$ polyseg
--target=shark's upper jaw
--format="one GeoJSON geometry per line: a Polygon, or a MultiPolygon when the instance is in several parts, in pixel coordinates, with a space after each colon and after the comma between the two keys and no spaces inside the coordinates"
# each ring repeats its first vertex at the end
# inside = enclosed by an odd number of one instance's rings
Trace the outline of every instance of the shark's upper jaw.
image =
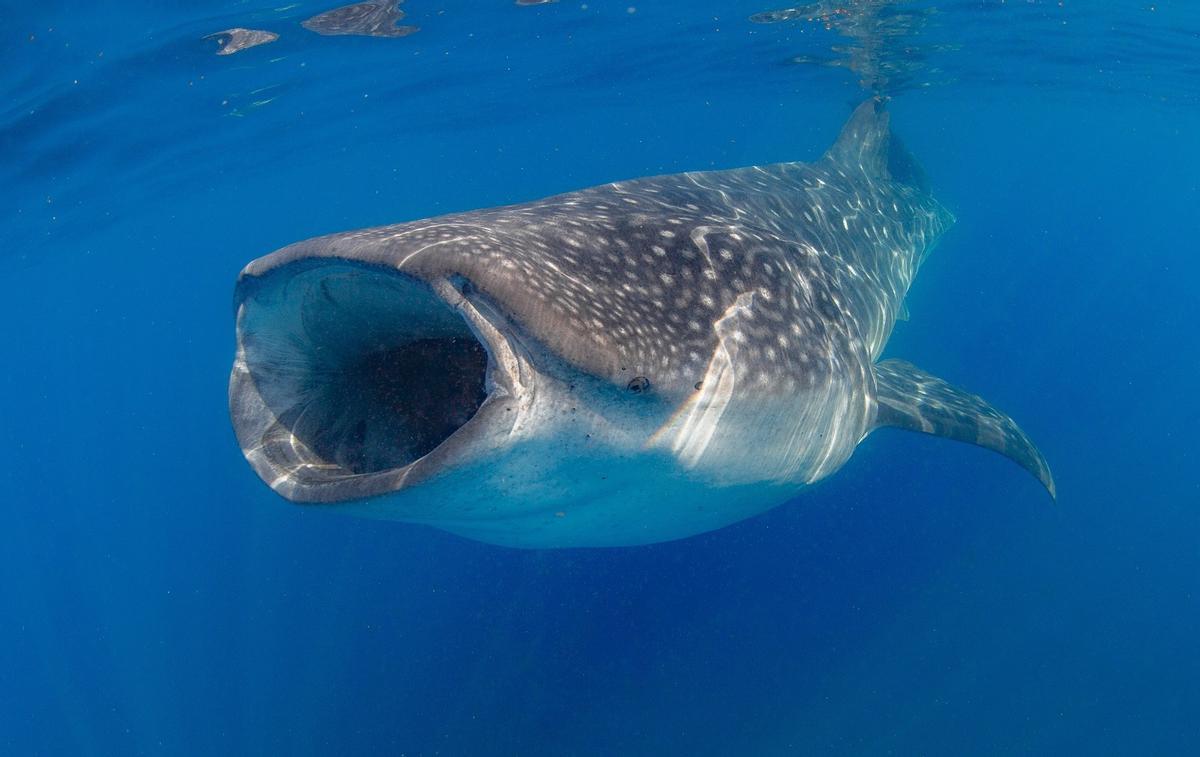
{"type": "Polygon", "coordinates": [[[230,384],[231,413],[240,445],[257,473],[280,494],[297,502],[341,502],[393,492],[426,479],[470,457],[501,429],[505,417],[498,406],[515,391],[506,336],[466,303],[452,280],[426,282],[386,267],[326,258],[297,260],[241,280],[236,294],[238,351],[230,384]]]}

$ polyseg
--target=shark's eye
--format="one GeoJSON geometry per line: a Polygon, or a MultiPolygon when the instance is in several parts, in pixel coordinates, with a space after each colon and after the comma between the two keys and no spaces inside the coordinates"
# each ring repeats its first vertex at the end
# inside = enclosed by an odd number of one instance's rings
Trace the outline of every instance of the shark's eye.
{"type": "Polygon", "coordinates": [[[460,276],[456,276],[451,279],[456,285],[460,293],[465,297],[469,297],[475,293],[475,287],[470,281],[460,276]]]}
{"type": "Polygon", "coordinates": [[[650,389],[650,381],[645,376],[637,376],[630,380],[627,386],[628,390],[636,394],[644,393],[650,389]]]}

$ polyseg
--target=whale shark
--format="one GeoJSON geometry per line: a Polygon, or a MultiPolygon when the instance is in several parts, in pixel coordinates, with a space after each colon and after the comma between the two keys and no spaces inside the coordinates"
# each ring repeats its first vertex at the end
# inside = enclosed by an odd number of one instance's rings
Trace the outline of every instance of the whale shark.
{"type": "Polygon", "coordinates": [[[284,499],[368,516],[424,524],[490,543],[535,548],[648,544],[713,530],[780,505],[839,469],[872,430],[892,426],[991,448],[1027,469],[1054,495],[1054,483],[1043,455],[1014,421],[981,399],[902,360],[880,358],[917,271],[954,218],[933,196],[923,171],[891,131],[884,100],[871,99],[857,107],[831,148],[818,160],[633,179],[518,204],[324,236],[295,243],[247,264],[235,285],[236,353],[229,385],[229,407],[238,442],[253,470],[284,499]]]}

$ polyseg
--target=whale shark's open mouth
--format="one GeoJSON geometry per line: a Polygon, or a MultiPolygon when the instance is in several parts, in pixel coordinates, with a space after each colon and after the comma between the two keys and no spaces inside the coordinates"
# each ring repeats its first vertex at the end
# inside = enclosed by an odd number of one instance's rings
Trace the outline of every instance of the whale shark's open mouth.
{"type": "Polygon", "coordinates": [[[281,494],[297,501],[342,501],[400,489],[414,465],[439,448],[472,420],[487,400],[492,383],[489,353],[459,312],[425,283],[392,269],[327,259],[295,261],[242,281],[238,291],[238,355],[230,385],[231,410],[239,442],[256,471],[281,494]]]}

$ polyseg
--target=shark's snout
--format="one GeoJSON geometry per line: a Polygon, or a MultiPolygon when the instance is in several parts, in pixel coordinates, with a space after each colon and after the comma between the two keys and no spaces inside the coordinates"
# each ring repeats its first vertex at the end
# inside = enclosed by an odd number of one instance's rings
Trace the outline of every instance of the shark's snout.
{"type": "Polygon", "coordinates": [[[295,261],[241,280],[236,297],[238,312],[238,353],[230,383],[230,404],[238,440],[257,473],[281,494],[296,501],[337,502],[392,492],[431,475],[464,455],[472,424],[482,424],[481,411],[504,382],[485,342],[457,305],[445,298],[446,289],[387,268],[329,259],[295,261]]]}

